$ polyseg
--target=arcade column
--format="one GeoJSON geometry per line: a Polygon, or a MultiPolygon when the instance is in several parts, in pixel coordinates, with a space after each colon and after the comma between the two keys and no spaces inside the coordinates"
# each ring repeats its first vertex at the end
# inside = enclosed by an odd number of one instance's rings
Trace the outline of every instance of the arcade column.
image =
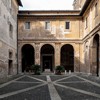
{"type": "Polygon", "coordinates": [[[55,66],[60,65],[60,44],[58,43],[56,44],[55,45],[55,66]]]}
{"type": "Polygon", "coordinates": [[[35,45],[35,64],[41,65],[40,64],[40,45],[41,44],[37,43],[35,45]]]}

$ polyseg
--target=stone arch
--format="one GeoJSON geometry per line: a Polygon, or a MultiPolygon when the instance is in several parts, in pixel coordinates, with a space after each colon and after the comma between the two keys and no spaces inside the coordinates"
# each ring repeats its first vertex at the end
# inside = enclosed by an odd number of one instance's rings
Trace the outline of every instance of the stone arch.
{"type": "Polygon", "coordinates": [[[96,34],[93,38],[92,45],[92,49],[91,47],[92,51],[92,58],[91,71],[92,74],[95,75],[99,76],[99,34],[96,34]]]}
{"type": "Polygon", "coordinates": [[[71,45],[73,48],[74,50],[75,46],[74,43],[61,43],[60,48],[58,49],[62,50],[60,49],[65,45],[71,45]]]}
{"type": "Polygon", "coordinates": [[[24,45],[23,45],[21,50],[22,56],[22,72],[26,71],[30,71],[29,70],[32,64],[33,66],[35,62],[35,52],[34,47],[30,44],[26,44],[24,45]]]}
{"type": "Polygon", "coordinates": [[[75,72],[74,71],[74,50],[73,46],[69,44],[66,44],[62,46],[61,49],[61,53],[60,51],[61,56],[61,60],[60,61],[62,66],[64,66],[67,71],[75,72]]]}
{"type": "MultiPolygon", "coordinates": [[[[52,46],[54,49],[55,50],[55,43],[40,43],[40,50],[41,52],[41,48],[45,45],[47,45],[47,44],[52,46]]],[[[54,52],[55,52],[56,51],[54,51],[54,52]]]]}
{"type": "Polygon", "coordinates": [[[49,44],[44,44],[41,48],[41,61],[42,71],[45,71],[47,69],[51,71],[53,71],[54,61],[54,57],[55,51],[53,46],[49,44]]]}

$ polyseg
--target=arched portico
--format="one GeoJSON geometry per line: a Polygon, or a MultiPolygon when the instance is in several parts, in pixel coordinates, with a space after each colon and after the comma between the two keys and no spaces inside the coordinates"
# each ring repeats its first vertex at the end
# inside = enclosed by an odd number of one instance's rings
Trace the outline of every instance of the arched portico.
{"type": "Polygon", "coordinates": [[[74,49],[72,45],[68,44],[67,44],[63,46],[62,45],[61,52],[61,65],[64,66],[67,71],[71,70],[69,71],[74,72],[74,49]]]}
{"type": "Polygon", "coordinates": [[[92,61],[91,72],[94,76],[95,75],[99,76],[99,36],[100,35],[96,34],[93,39],[92,53],[92,61]]]}
{"type": "Polygon", "coordinates": [[[35,60],[34,59],[34,50],[33,46],[29,44],[25,44],[22,48],[22,72],[27,71],[29,71],[31,65],[33,65],[35,60]]]}
{"type": "Polygon", "coordinates": [[[50,71],[53,71],[54,61],[54,50],[53,46],[49,44],[46,44],[42,46],[41,51],[41,61],[42,71],[45,71],[45,69],[50,69],[50,71]]]}

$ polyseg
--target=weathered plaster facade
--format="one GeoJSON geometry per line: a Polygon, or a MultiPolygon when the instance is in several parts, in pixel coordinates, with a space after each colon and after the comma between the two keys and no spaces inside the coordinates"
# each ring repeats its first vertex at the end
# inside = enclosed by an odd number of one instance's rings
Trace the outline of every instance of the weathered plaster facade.
{"type": "MultiPolygon", "coordinates": [[[[41,58],[41,48],[46,44],[50,44],[54,49],[54,66],[60,65],[61,61],[60,62],[61,50],[62,46],[68,44],[72,45],[74,49],[75,59],[75,68],[74,66],[75,71],[79,72],[79,64],[80,66],[78,59],[79,61],[79,43],[81,35],[82,34],[80,34],[82,30],[78,27],[81,27],[78,25],[82,24],[81,20],[80,20],[81,18],[77,16],[79,13],[79,11],[74,12],[76,13],[71,12],[73,13],[70,12],[70,16],[72,17],[69,17],[69,11],[59,12],[59,15],[62,13],[64,15],[58,16],[57,13],[57,11],[44,12],[41,12],[43,15],[39,17],[35,16],[34,17],[30,17],[31,14],[33,13],[35,14],[34,10],[32,13],[31,11],[28,18],[28,16],[26,17],[19,17],[18,23],[19,27],[18,30],[19,30],[18,34],[19,56],[18,55],[19,63],[19,67],[20,69],[22,65],[21,54],[21,50],[23,46],[23,45],[27,44],[31,44],[33,47],[35,51],[35,64],[40,64],[42,63],[41,58]],[[25,27],[25,23],[26,21],[30,21],[31,22],[31,26],[29,30],[26,30],[25,27]],[[65,30],[65,21],[69,21],[70,19],[70,30],[65,30]],[[50,30],[46,30],[45,27],[45,21],[50,21],[50,25],[51,24],[50,30]],[[49,12],[50,16],[46,17],[45,13],[46,14],[48,14],[49,12]],[[77,26],[77,30],[74,30],[75,26],[76,24],[77,26]],[[76,15],[76,18],[75,18],[71,15],[74,14],[76,15]]],[[[20,16],[20,12],[19,11],[19,16],[20,16]]],[[[23,13],[22,11],[21,14],[23,13]]],[[[38,14],[37,11],[36,13],[38,14]]],[[[54,67],[53,68],[54,70],[54,67]]]]}
{"type": "Polygon", "coordinates": [[[0,0],[0,78],[3,78],[8,76],[9,75],[13,75],[17,74],[17,20],[18,6],[20,5],[19,1],[21,0],[0,0]]]}
{"type": "Polygon", "coordinates": [[[100,75],[100,52],[99,54],[100,48],[100,0],[75,0],[74,3],[79,3],[80,5],[76,4],[73,6],[76,6],[74,8],[79,10],[80,9],[79,7],[81,7],[81,11],[75,11],[77,10],[69,11],[19,11],[18,20],[18,57],[19,73],[23,72],[22,71],[22,58],[23,60],[22,50],[23,46],[27,44],[31,45],[34,49],[34,64],[39,64],[43,67],[42,68],[44,67],[43,63],[46,56],[47,58],[51,55],[49,53],[48,56],[44,54],[47,52],[44,53],[45,49],[46,51],[48,50],[43,48],[47,45],[48,49],[52,50],[51,57],[52,55],[52,66],[53,66],[51,70],[54,70],[55,66],[60,65],[65,63],[67,67],[66,66],[67,71],[71,70],[75,72],[81,72],[96,75],[100,75]],[[67,57],[64,57],[63,52],[67,55],[66,52],[68,53],[71,51],[72,51],[70,56],[68,56],[69,58],[72,57],[71,59],[73,64],[73,69],[68,68],[68,67],[67,57]],[[67,31],[65,28],[65,22],[70,22],[70,27],[67,31]],[[25,24],[26,22],[30,22],[30,29],[25,29],[25,24]],[[45,29],[45,24],[46,22],[50,22],[50,29],[45,29]],[[67,49],[65,53],[64,48],[68,48],[67,49]],[[67,63],[64,62],[63,58],[67,60],[65,60],[67,63]],[[76,7],[77,5],[79,6],[77,7],[76,7]],[[94,14],[98,13],[97,14],[97,15],[94,14]],[[97,9],[97,13],[96,11],[97,9]]]}
{"type": "Polygon", "coordinates": [[[83,12],[83,17],[82,21],[83,23],[82,27],[83,25],[83,29],[82,34],[83,34],[82,43],[84,44],[82,44],[84,48],[83,52],[82,52],[84,60],[84,66],[85,72],[94,74],[94,75],[98,74],[100,77],[100,69],[99,64],[100,66],[100,59],[99,61],[100,57],[99,55],[100,49],[100,42],[99,44],[100,38],[100,1],[98,0],[93,0],[89,1],[89,3],[87,7],[85,5],[86,9],[85,11],[83,8],[84,14],[83,12]],[[97,13],[97,15],[95,14],[97,13]],[[97,8],[96,7],[97,5],[97,8]],[[97,12],[96,11],[97,9],[97,12]]]}

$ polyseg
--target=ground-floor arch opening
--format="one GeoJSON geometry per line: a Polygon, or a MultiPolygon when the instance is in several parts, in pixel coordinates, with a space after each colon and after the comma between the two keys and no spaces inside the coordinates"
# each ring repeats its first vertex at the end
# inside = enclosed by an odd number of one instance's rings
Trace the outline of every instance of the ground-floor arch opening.
{"type": "Polygon", "coordinates": [[[72,45],[67,44],[65,45],[61,48],[61,65],[65,67],[65,70],[69,72],[69,71],[74,72],[74,49],[72,45]]]}
{"type": "Polygon", "coordinates": [[[29,71],[31,66],[34,65],[34,50],[33,46],[29,45],[31,44],[27,44],[23,46],[22,49],[22,72],[27,71],[28,72],[29,71]]]}
{"type": "Polygon", "coordinates": [[[45,71],[47,69],[51,71],[53,71],[54,61],[54,50],[53,46],[49,45],[50,44],[46,44],[42,46],[41,51],[41,61],[42,71],[45,71]]]}
{"type": "Polygon", "coordinates": [[[95,75],[99,76],[99,36],[100,35],[96,34],[93,40],[92,54],[92,65],[91,72],[94,76],[95,75]]]}

